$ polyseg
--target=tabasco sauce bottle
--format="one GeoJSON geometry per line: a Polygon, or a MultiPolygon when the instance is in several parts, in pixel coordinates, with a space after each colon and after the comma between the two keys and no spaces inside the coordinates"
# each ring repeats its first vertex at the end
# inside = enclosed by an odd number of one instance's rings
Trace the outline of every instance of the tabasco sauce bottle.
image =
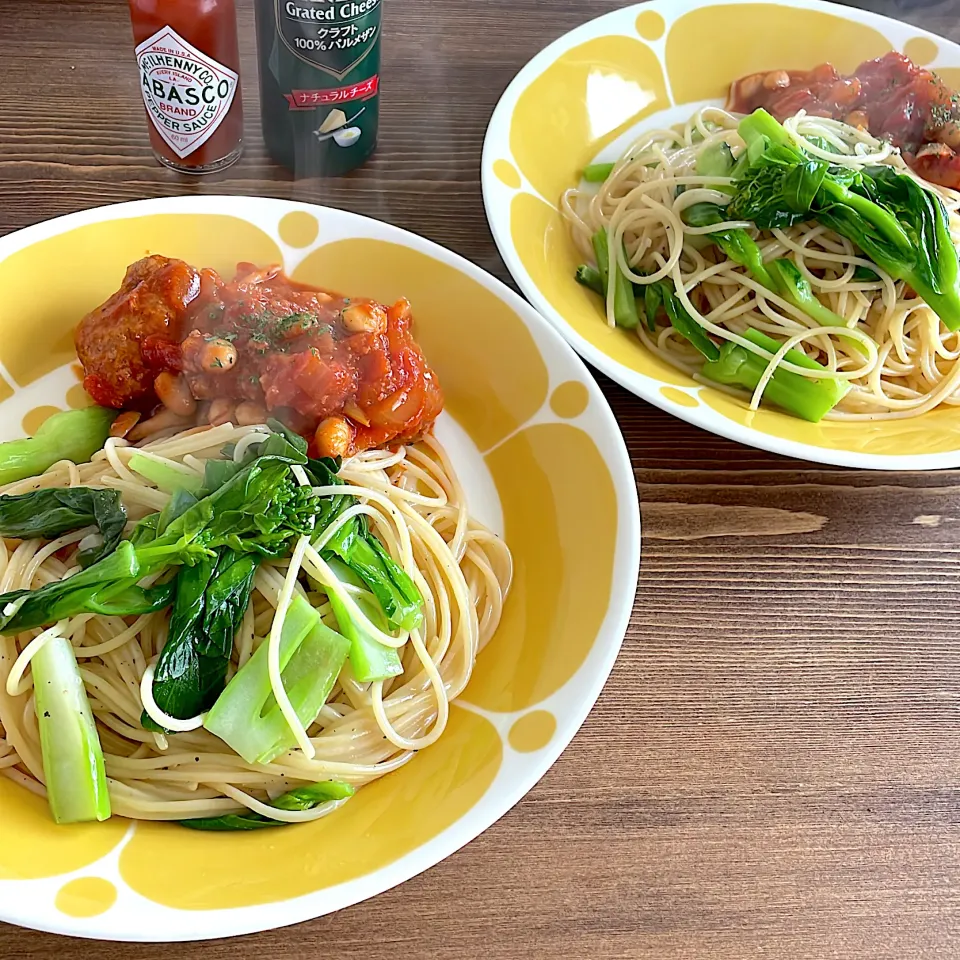
{"type": "Polygon", "coordinates": [[[263,136],[272,159],[301,176],[333,176],[343,174],[365,162],[376,145],[379,114],[381,0],[256,0],[263,136]]]}
{"type": "Polygon", "coordinates": [[[234,0],[129,0],[141,91],[147,115],[152,149],[160,162],[183,173],[201,174],[222,170],[238,159],[241,153],[243,122],[239,82],[239,58],[234,0]]]}

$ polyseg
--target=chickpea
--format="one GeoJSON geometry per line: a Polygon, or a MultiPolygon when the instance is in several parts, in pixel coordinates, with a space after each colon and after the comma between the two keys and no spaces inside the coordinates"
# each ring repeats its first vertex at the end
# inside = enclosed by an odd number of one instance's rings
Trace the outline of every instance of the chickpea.
{"type": "Polygon", "coordinates": [[[783,70],[769,72],[763,79],[763,87],[768,90],[773,90],[787,88],[790,84],[790,78],[787,72],[783,70]]]}
{"type": "Polygon", "coordinates": [[[319,457],[345,457],[354,438],[354,428],[346,418],[339,416],[325,418],[318,426],[315,433],[314,441],[319,457]]]}
{"type": "Polygon", "coordinates": [[[171,409],[164,408],[154,416],[138,423],[127,435],[127,439],[132,443],[136,443],[146,438],[162,431],[173,429],[179,430],[191,425],[191,421],[174,413],[171,409]]]}
{"type": "Polygon", "coordinates": [[[861,92],[861,86],[860,82],[856,77],[850,80],[846,79],[839,80],[832,84],[830,90],[825,99],[829,100],[841,107],[851,105],[859,99],[861,92]]]}
{"type": "Polygon", "coordinates": [[[208,414],[208,420],[211,425],[216,426],[232,421],[235,414],[236,406],[235,401],[228,398],[217,398],[211,402],[208,414]]]}
{"type": "Polygon", "coordinates": [[[864,130],[868,129],[869,119],[864,110],[854,110],[846,116],[845,121],[848,125],[864,130]]]}
{"type": "Polygon", "coordinates": [[[109,431],[109,435],[113,437],[125,437],[136,425],[140,418],[140,413],[133,411],[128,411],[118,415],[112,424],[109,431]]]}
{"type": "Polygon", "coordinates": [[[267,412],[265,407],[261,404],[255,401],[246,400],[238,404],[235,411],[235,420],[238,426],[246,426],[264,423],[267,418],[267,412]]]}
{"type": "Polygon", "coordinates": [[[199,365],[204,372],[217,374],[231,369],[237,361],[237,352],[233,345],[228,341],[218,338],[211,338],[204,343],[199,352],[199,365]]]}
{"type": "Polygon", "coordinates": [[[388,323],[399,330],[407,329],[411,316],[411,306],[409,302],[406,298],[401,298],[392,305],[388,310],[388,323]]]}
{"type": "Polygon", "coordinates": [[[950,120],[941,127],[937,134],[937,139],[948,146],[956,152],[960,147],[960,126],[956,121],[950,120]]]}
{"type": "Polygon", "coordinates": [[[735,88],[731,90],[731,97],[734,99],[744,98],[749,100],[756,96],[762,87],[765,75],[762,73],[755,73],[742,78],[734,84],[735,88]]]}
{"type": "Polygon", "coordinates": [[[196,401],[192,395],[188,384],[183,377],[164,370],[155,378],[154,389],[161,402],[169,409],[177,415],[186,417],[196,413],[196,401]]]}
{"type": "Polygon", "coordinates": [[[387,318],[385,309],[379,304],[372,301],[368,302],[354,302],[342,310],[342,323],[347,330],[352,333],[381,333],[385,331],[387,318]]]}

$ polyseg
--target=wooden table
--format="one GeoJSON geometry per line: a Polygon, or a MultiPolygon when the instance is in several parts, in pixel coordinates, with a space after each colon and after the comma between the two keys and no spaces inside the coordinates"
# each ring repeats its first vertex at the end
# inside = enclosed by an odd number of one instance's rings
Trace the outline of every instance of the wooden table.
{"type": "MultiPolygon", "coordinates": [[[[241,939],[172,948],[70,941],[0,925],[0,958],[108,959],[159,958],[402,958],[722,960],[860,958],[900,960],[960,956],[960,693],[957,689],[960,472],[883,474],[819,467],[732,445],[673,419],[603,381],[632,455],[643,507],[643,563],[635,612],[621,657],[596,708],[560,761],[516,809],[466,848],[424,875],[374,900],[311,923],[241,939]]],[[[221,178],[185,181],[153,162],[138,92],[126,5],[118,0],[5,0],[0,35],[0,233],[101,203],[189,192],[260,194],[328,203],[393,222],[449,246],[509,282],[484,220],[478,162],[485,124],[502,89],[525,61],[559,34],[620,4],[603,0],[401,0],[387,2],[382,139],[376,157],[349,179],[298,183],[268,162],[259,136],[251,1],[239,0],[248,142],[244,160],[221,178]]],[[[960,2],[923,6],[915,2],[875,7],[960,40],[960,2]]]]}

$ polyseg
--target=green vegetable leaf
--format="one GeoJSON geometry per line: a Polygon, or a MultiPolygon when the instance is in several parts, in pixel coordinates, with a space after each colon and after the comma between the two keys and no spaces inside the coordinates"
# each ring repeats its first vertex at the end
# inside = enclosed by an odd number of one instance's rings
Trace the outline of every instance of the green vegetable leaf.
{"type": "Polygon", "coordinates": [[[43,489],[20,495],[0,497],[0,536],[24,539],[33,538],[54,539],[62,534],[94,524],[98,527],[101,543],[80,550],[78,558],[82,566],[86,567],[112,552],[120,541],[126,521],[126,515],[120,500],[120,492],[115,490],[101,490],[85,487],[75,487],[62,489],[43,489]]]}
{"type": "Polygon", "coordinates": [[[823,326],[845,327],[844,319],[820,302],[814,293],[810,283],[793,261],[784,258],[772,261],[767,265],[770,272],[777,280],[779,289],[785,298],[795,306],[823,326]]]}
{"type": "Polygon", "coordinates": [[[719,357],[719,350],[704,330],[689,314],[677,296],[672,281],[664,279],[644,286],[644,302],[648,325],[652,326],[659,310],[663,309],[671,325],[707,359],[712,360],[719,357]]]}
{"type": "Polygon", "coordinates": [[[614,317],[616,325],[625,329],[634,329],[639,325],[639,320],[632,283],[621,270],[617,259],[609,249],[609,237],[606,229],[602,228],[592,238],[593,245],[600,275],[603,283],[603,295],[606,296],[608,278],[613,272],[614,296],[614,317]]]}
{"type": "Polygon", "coordinates": [[[11,634],[57,622],[61,619],[86,612],[98,612],[98,607],[114,597],[122,594],[143,575],[134,546],[128,541],[123,541],[112,554],[66,580],[52,582],[36,590],[16,590],[0,595],[0,633],[11,634]]]}
{"type": "Polygon", "coordinates": [[[761,110],[741,120],[740,132],[747,142],[751,165],[736,182],[737,190],[728,209],[733,218],[751,220],[760,228],[786,227],[805,220],[815,220],[852,241],[867,257],[892,276],[909,284],[952,330],[960,329],[960,262],[950,234],[946,209],[938,196],[911,178],[888,166],[871,166],[861,170],[831,164],[810,156],[789,142],[785,129],[761,110]]]}
{"type": "MultiPolygon", "coordinates": [[[[355,791],[353,787],[343,782],[330,780],[295,789],[269,802],[271,806],[284,810],[302,811],[312,809],[324,803],[348,799],[354,795],[355,791]]],[[[179,821],[181,826],[196,830],[219,831],[253,830],[271,827],[288,826],[290,822],[271,819],[258,813],[248,810],[241,813],[228,814],[217,817],[197,818],[179,821]]]]}
{"type": "Polygon", "coordinates": [[[728,143],[722,140],[709,145],[701,151],[697,159],[696,171],[698,175],[709,177],[727,177],[731,175],[735,163],[732,150],[728,143]]]}
{"type": "MultiPolygon", "coordinates": [[[[398,649],[384,644],[371,635],[362,622],[352,614],[334,587],[323,587],[326,593],[341,633],[350,641],[349,657],[355,677],[361,683],[383,680],[402,674],[403,669],[398,649]]],[[[382,631],[386,625],[379,610],[361,596],[356,599],[357,605],[368,619],[382,631]]],[[[332,571],[345,581],[349,578],[349,568],[342,572],[343,565],[332,557],[329,562],[332,571]]]]}
{"type": "MultiPolygon", "coordinates": [[[[764,263],[762,253],[758,245],[745,230],[739,228],[712,232],[704,236],[717,244],[729,259],[747,268],[754,279],[772,291],[777,292],[777,283],[764,263]]],[[[717,205],[704,202],[692,205],[684,211],[684,219],[690,225],[696,227],[710,226],[731,219],[731,215],[723,208],[717,205]]]]}
{"type": "Polygon", "coordinates": [[[173,466],[147,454],[138,452],[131,457],[128,464],[129,468],[138,473],[153,483],[161,490],[170,494],[181,489],[196,495],[203,485],[203,481],[191,470],[177,466],[173,466]]]}
{"type": "Polygon", "coordinates": [[[87,462],[97,450],[101,449],[109,434],[110,426],[117,415],[116,411],[96,406],[60,412],[46,419],[33,437],[0,443],[0,484],[5,484],[41,474],[59,460],[69,460],[78,464],[87,462]]]}
{"type": "Polygon", "coordinates": [[[391,625],[403,630],[413,630],[422,623],[422,597],[410,577],[390,556],[376,537],[370,533],[363,518],[356,517],[344,524],[327,543],[324,551],[325,555],[334,554],[358,575],[377,600],[391,625]]]}
{"type": "Polygon", "coordinates": [[[595,267],[585,264],[581,264],[575,272],[575,278],[578,283],[586,287],[601,296],[605,296],[605,292],[599,271],[595,267]]]}
{"type": "Polygon", "coordinates": [[[176,579],[176,596],[169,624],[168,637],[156,665],[152,690],[156,705],[168,715],[181,719],[192,718],[212,706],[224,688],[226,672],[236,636],[250,599],[259,559],[251,555],[239,556],[227,548],[222,548],[218,558],[202,560],[192,567],[182,567],[176,579]]]}
{"type": "MultiPolygon", "coordinates": [[[[827,412],[838,403],[850,388],[848,381],[827,379],[811,379],[778,367],[765,388],[762,400],[766,404],[772,404],[810,422],[819,422],[827,412]]],[[[706,378],[715,382],[741,388],[752,393],[758,385],[770,361],[728,340],[721,348],[718,359],[704,364],[700,373],[706,378]]],[[[772,354],[780,349],[781,344],[757,330],[748,329],[743,336],[772,354]]],[[[824,369],[821,365],[798,350],[792,349],[784,356],[789,362],[812,369],[824,369]]]]}
{"type": "MultiPolygon", "coordinates": [[[[189,565],[214,558],[223,546],[239,553],[253,553],[263,557],[281,557],[295,537],[312,531],[319,503],[309,488],[301,488],[290,475],[290,458],[274,454],[257,457],[212,494],[188,506],[168,523],[160,535],[148,540],[146,525],[136,547],[129,541],[121,542],[116,551],[70,579],[48,584],[34,591],[14,591],[0,596],[0,633],[15,633],[34,626],[40,626],[90,610],[89,603],[103,604],[130,589],[131,584],[168,566],[189,565]]],[[[287,447],[291,446],[282,438],[278,438],[287,447]]]]}
{"type": "Polygon", "coordinates": [[[615,163],[592,163],[583,169],[583,179],[590,183],[600,183],[606,180],[610,175],[615,167],[615,163]]]}
{"type": "Polygon", "coordinates": [[[59,824],[108,819],[111,814],[102,750],[91,709],[70,640],[63,638],[53,638],[45,643],[32,658],[31,667],[47,797],[53,819],[59,824]]]}
{"type": "MultiPolygon", "coordinates": [[[[267,763],[293,746],[296,741],[272,693],[268,667],[268,644],[265,640],[230,681],[204,719],[204,727],[225,742],[248,762],[267,763]]],[[[330,693],[346,658],[349,644],[345,637],[326,627],[321,621],[319,615],[301,595],[295,593],[282,625],[279,643],[279,658],[283,685],[298,718],[306,728],[314,721],[330,693]]]]}

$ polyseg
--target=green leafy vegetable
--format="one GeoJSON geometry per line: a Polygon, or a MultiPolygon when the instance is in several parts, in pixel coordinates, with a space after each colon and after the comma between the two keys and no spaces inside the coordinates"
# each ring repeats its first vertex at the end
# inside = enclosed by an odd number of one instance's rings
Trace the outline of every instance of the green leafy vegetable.
{"type": "MultiPolygon", "coordinates": [[[[828,379],[811,379],[778,367],[764,389],[763,400],[810,422],[817,422],[842,399],[850,387],[848,381],[828,379]]],[[[769,364],[769,360],[757,355],[734,343],[728,341],[721,347],[719,359],[705,363],[701,369],[701,375],[715,382],[741,388],[752,393],[758,385],[769,364]]],[[[773,354],[782,346],[771,338],[756,330],[748,329],[742,336],[773,354]]],[[[784,358],[790,362],[811,369],[824,370],[822,366],[798,350],[790,349],[784,358]]]]}
{"type": "Polygon", "coordinates": [[[391,625],[397,628],[408,631],[419,627],[422,622],[422,598],[417,588],[407,573],[393,560],[376,537],[369,533],[364,518],[355,517],[339,528],[326,545],[324,553],[336,555],[352,570],[358,575],[377,600],[391,625]]]}
{"type": "Polygon", "coordinates": [[[724,141],[719,141],[703,149],[698,156],[696,169],[698,174],[707,177],[726,177],[731,176],[735,163],[731,147],[724,141]]]}
{"type": "MultiPolygon", "coordinates": [[[[272,693],[268,667],[268,642],[264,641],[228,684],[204,719],[204,727],[221,739],[248,762],[267,763],[295,745],[295,739],[272,693]]],[[[302,596],[295,594],[282,625],[279,643],[279,656],[283,686],[299,720],[306,728],[314,721],[330,693],[346,658],[349,646],[347,639],[324,625],[318,614],[302,596]]]]}
{"type": "Polygon", "coordinates": [[[583,177],[587,182],[594,183],[599,183],[605,181],[610,175],[615,167],[615,163],[593,163],[584,168],[583,173],[583,177]]]}
{"type": "MultiPolygon", "coordinates": [[[[295,789],[270,801],[269,805],[281,810],[301,811],[312,809],[324,803],[348,799],[354,795],[355,791],[353,787],[343,782],[330,780],[295,789]]],[[[258,813],[248,810],[241,813],[227,814],[217,817],[196,818],[179,821],[180,825],[194,830],[224,831],[251,830],[290,825],[287,821],[274,820],[258,813]]]]}
{"type": "Polygon", "coordinates": [[[740,122],[739,130],[745,141],[751,165],[737,181],[737,191],[728,209],[734,218],[751,220],[764,230],[814,219],[852,241],[871,260],[890,275],[909,284],[952,330],[960,329],[960,263],[950,235],[946,210],[939,197],[912,179],[888,166],[869,166],[860,171],[827,162],[807,154],[791,142],[782,126],[760,109],[740,122]]]}
{"type": "MultiPolygon", "coordinates": [[[[125,594],[142,578],[170,566],[195,564],[204,559],[215,558],[220,547],[227,547],[239,554],[252,552],[262,557],[280,557],[294,538],[313,530],[317,503],[311,491],[296,484],[290,472],[291,462],[306,463],[306,455],[289,456],[281,453],[268,453],[256,456],[214,492],[190,505],[169,521],[163,532],[148,540],[145,526],[136,546],[130,541],[121,542],[115,552],[73,577],[46,585],[34,591],[14,591],[0,596],[0,633],[14,633],[90,610],[90,604],[104,603],[125,594]]],[[[272,436],[261,447],[265,450],[279,446],[291,447],[282,437],[272,436]]]]}
{"type": "Polygon", "coordinates": [[[605,292],[602,279],[598,270],[590,265],[582,264],[575,270],[575,278],[577,282],[598,294],[605,297],[605,292]]]}
{"type": "Polygon", "coordinates": [[[791,147],[792,143],[785,129],[766,111],[760,108],[742,119],[738,125],[738,132],[746,145],[746,155],[749,163],[754,164],[773,146],[782,146],[791,147]]]}
{"type": "Polygon", "coordinates": [[[43,489],[20,495],[0,497],[0,536],[25,539],[30,538],[54,539],[62,534],[94,524],[98,527],[101,540],[99,545],[84,548],[79,551],[78,559],[82,566],[86,567],[112,552],[120,541],[126,521],[126,515],[120,500],[120,492],[115,490],[101,490],[85,487],[74,487],[63,489],[43,489]]]}
{"type": "MultiPolygon", "coordinates": [[[[777,284],[766,266],[759,246],[744,229],[738,228],[712,232],[704,236],[718,245],[729,259],[747,268],[752,276],[761,284],[772,291],[777,292],[777,284]]],[[[692,205],[684,211],[683,215],[686,222],[691,226],[698,227],[709,226],[731,219],[726,210],[719,205],[703,202],[692,205]]]]}
{"type": "MultiPolygon", "coordinates": [[[[393,559],[377,538],[370,532],[364,517],[355,517],[340,527],[324,548],[323,555],[326,560],[336,556],[353,572],[376,599],[391,626],[408,631],[414,629],[422,623],[423,598],[410,577],[393,559]]],[[[320,501],[316,518],[316,530],[322,533],[353,501],[353,497],[336,495],[320,501]]],[[[344,483],[336,474],[337,465],[331,460],[310,460],[306,469],[308,474],[317,486],[336,486],[344,483]]]]}
{"type": "MultiPolygon", "coordinates": [[[[189,509],[197,504],[201,498],[183,489],[177,489],[172,495],[167,504],[160,513],[155,515],[155,525],[153,529],[153,536],[148,539],[152,540],[164,533],[171,522],[181,516],[189,509]]],[[[147,517],[140,523],[147,523],[151,517],[147,517]]]]}
{"type": "Polygon", "coordinates": [[[175,595],[175,580],[147,588],[143,588],[131,582],[122,590],[110,591],[108,599],[100,599],[96,593],[89,599],[85,606],[85,611],[110,616],[138,616],[162,610],[172,603],[175,595]]]}
{"type": "MultiPolygon", "coordinates": [[[[676,295],[673,283],[668,278],[648,284],[638,284],[632,287],[634,296],[643,298],[646,325],[652,333],[655,329],[655,320],[659,311],[663,310],[672,326],[702,354],[708,359],[716,359],[719,355],[719,350],[703,329],[688,313],[676,295]]],[[[601,295],[605,296],[605,287],[599,270],[587,265],[579,265],[574,277],[578,282],[601,295]]],[[[706,203],[693,206],[711,206],[706,203]]]]}
{"type": "Polygon", "coordinates": [[[671,325],[703,355],[710,361],[719,358],[719,350],[704,330],[689,314],[676,294],[672,281],[664,279],[644,286],[644,303],[647,320],[652,331],[658,310],[663,309],[671,325]]]}
{"type": "Polygon", "coordinates": [[[116,411],[96,406],[81,409],[60,412],[47,419],[40,427],[34,437],[0,443],[0,484],[5,484],[41,474],[59,460],[69,460],[75,463],[86,463],[97,450],[101,449],[109,434],[109,428],[116,416],[116,411]]]}
{"type": "Polygon", "coordinates": [[[625,329],[634,329],[639,325],[639,320],[632,283],[621,271],[616,258],[610,255],[608,232],[602,228],[593,236],[592,241],[605,297],[611,271],[613,272],[614,294],[614,318],[616,325],[625,329]]]}
{"type": "Polygon", "coordinates": [[[193,566],[181,568],[176,579],[176,597],[171,615],[167,641],[162,650],[155,669],[152,691],[157,706],[169,715],[182,720],[194,717],[211,706],[224,688],[226,672],[236,635],[250,599],[259,558],[249,554],[240,556],[223,547],[215,559],[205,558],[193,566]]]}
{"type": "MultiPolygon", "coordinates": [[[[397,648],[384,644],[371,635],[361,620],[357,619],[342,600],[335,588],[324,587],[341,633],[350,641],[349,657],[355,677],[360,682],[380,681],[402,674],[403,668],[397,648]]],[[[386,626],[379,611],[361,596],[355,600],[362,613],[382,631],[386,626]]],[[[330,560],[330,567],[337,573],[336,560],[330,560]]]]}
{"type": "Polygon", "coordinates": [[[950,330],[960,329],[960,262],[949,231],[948,216],[941,199],[909,176],[898,174],[889,166],[872,166],[864,169],[858,180],[850,185],[825,181],[816,211],[817,220],[851,240],[875,263],[893,277],[905,281],[937,314],[950,330]]]}
{"type": "Polygon", "coordinates": [[[184,467],[174,466],[159,459],[144,453],[138,452],[131,457],[128,464],[129,468],[157,485],[160,490],[171,494],[175,491],[181,489],[194,494],[198,494],[203,485],[203,481],[192,471],[184,467]]]}
{"type": "Polygon", "coordinates": [[[51,624],[63,618],[86,612],[97,612],[97,606],[123,593],[139,579],[139,568],[134,547],[124,540],[110,556],[65,580],[56,581],[36,590],[20,589],[0,595],[0,631],[7,633],[18,633],[31,628],[51,624]]]}
{"type": "Polygon", "coordinates": [[[205,656],[229,659],[233,648],[235,636],[240,626],[250,598],[259,561],[255,555],[238,555],[232,551],[225,549],[221,551],[214,576],[205,593],[203,619],[198,644],[199,652],[205,656]]]}
{"type": "Polygon", "coordinates": [[[54,638],[45,642],[32,658],[31,666],[47,797],[53,819],[59,824],[108,819],[111,813],[102,750],[92,713],[71,643],[66,638],[54,638]]]}
{"type": "Polygon", "coordinates": [[[859,282],[877,282],[881,279],[874,270],[859,264],[855,266],[852,280],[859,282]]]}
{"type": "Polygon", "coordinates": [[[777,281],[779,292],[792,304],[823,326],[845,327],[844,319],[820,302],[813,292],[809,281],[793,261],[785,258],[774,260],[768,264],[768,268],[777,281]]]}

